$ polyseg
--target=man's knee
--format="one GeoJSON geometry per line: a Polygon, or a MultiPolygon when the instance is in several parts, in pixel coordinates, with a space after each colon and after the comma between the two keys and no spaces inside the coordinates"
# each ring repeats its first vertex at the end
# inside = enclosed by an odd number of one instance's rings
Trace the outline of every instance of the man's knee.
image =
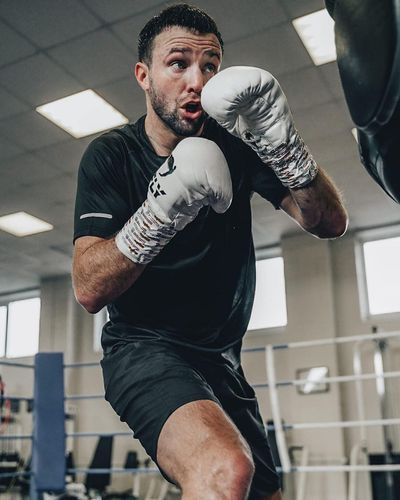
{"type": "MultiPolygon", "coordinates": [[[[197,488],[199,482],[210,492],[226,495],[226,498],[245,498],[250,488],[254,473],[254,463],[250,451],[243,447],[239,447],[232,449],[221,449],[216,453],[212,450],[203,454],[201,459],[203,462],[198,470],[202,470],[201,477],[198,477],[196,473],[188,478],[186,485],[183,485],[183,490],[188,489],[197,488]]],[[[225,499],[225,495],[220,497],[225,499]]]]}
{"type": "Polygon", "coordinates": [[[233,488],[242,491],[247,491],[250,487],[254,475],[255,469],[254,463],[250,453],[246,451],[243,450],[231,453],[228,459],[223,457],[221,461],[221,474],[220,479],[222,483],[226,483],[228,481],[233,488]]]}

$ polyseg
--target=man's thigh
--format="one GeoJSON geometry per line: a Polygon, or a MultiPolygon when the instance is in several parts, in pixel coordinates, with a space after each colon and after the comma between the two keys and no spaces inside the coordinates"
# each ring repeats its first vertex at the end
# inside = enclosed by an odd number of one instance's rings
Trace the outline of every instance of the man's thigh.
{"type": "MultiPolygon", "coordinates": [[[[193,369],[174,346],[157,341],[148,340],[123,344],[112,353],[106,355],[101,362],[105,388],[105,397],[119,416],[122,421],[127,423],[150,457],[157,463],[157,453],[158,439],[162,428],[171,415],[179,408],[193,401],[206,400],[219,404],[209,385],[197,370],[193,369]]],[[[176,440],[182,439],[177,435],[176,440]]]]}
{"type": "Polygon", "coordinates": [[[212,400],[198,400],[184,405],[177,409],[168,419],[162,429],[158,441],[157,462],[161,469],[177,484],[183,485],[189,482],[199,482],[198,488],[201,492],[201,483],[206,481],[212,474],[212,469],[230,461],[231,457],[240,454],[248,455],[250,461],[251,452],[246,442],[236,427],[220,406],[212,400]]]}

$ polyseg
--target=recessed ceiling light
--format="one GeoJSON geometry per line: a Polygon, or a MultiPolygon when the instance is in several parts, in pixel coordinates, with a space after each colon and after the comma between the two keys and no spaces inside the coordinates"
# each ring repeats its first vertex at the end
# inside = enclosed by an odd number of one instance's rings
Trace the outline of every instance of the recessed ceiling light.
{"type": "Polygon", "coordinates": [[[51,230],[54,229],[52,225],[25,212],[18,212],[0,217],[0,229],[7,232],[20,237],[34,234],[51,230]]]}
{"type": "Polygon", "coordinates": [[[334,22],[325,8],[302,17],[293,20],[292,22],[305,47],[310,55],[315,65],[318,66],[336,60],[336,50],[334,36],[334,22]]]}
{"type": "Polygon", "coordinates": [[[38,107],[37,106],[36,111],[76,138],[80,138],[115,127],[128,123],[128,118],[123,115],[95,92],[89,89],[52,102],[38,107]]]}
{"type": "Polygon", "coordinates": [[[358,143],[358,137],[357,130],[356,128],[352,128],[351,131],[352,134],[357,143],[358,143]]]}

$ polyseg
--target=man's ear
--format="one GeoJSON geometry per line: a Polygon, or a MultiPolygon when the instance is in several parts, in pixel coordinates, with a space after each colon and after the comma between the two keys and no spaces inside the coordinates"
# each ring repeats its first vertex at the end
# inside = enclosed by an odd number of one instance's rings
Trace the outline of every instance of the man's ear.
{"type": "Polygon", "coordinates": [[[144,91],[148,90],[149,86],[149,70],[148,65],[142,62],[137,62],[135,66],[135,76],[139,85],[144,91]]]}

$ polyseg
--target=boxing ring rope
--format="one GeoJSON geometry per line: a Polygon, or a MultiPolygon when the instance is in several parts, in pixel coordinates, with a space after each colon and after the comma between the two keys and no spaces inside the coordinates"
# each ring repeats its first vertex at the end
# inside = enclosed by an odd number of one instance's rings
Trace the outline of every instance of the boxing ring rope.
{"type": "Polygon", "coordinates": [[[121,431],[117,432],[79,432],[65,433],[66,437],[99,437],[122,436],[126,436],[133,437],[133,432],[131,431],[121,431]]]}
{"type": "Polygon", "coordinates": [[[97,362],[75,362],[77,363],[73,363],[63,364],[64,368],[74,368],[93,367],[99,367],[99,363],[97,362]]]}
{"type": "Polygon", "coordinates": [[[23,440],[32,440],[33,438],[33,436],[29,434],[23,435],[17,434],[15,435],[10,435],[0,436],[0,441],[5,440],[18,440],[16,439],[23,440]]]}
{"type": "MultiPolygon", "coordinates": [[[[291,424],[282,424],[281,426],[283,430],[296,430],[294,429],[303,430],[312,429],[343,428],[360,427],[358,426],[364,425],[368,427],[379,426],[400,425],[400,418],[395,418],[391,419],[381,419],[360,421],[360,420],[352,421],[348,421],[318,422],[295,423],[291,424]]],[[[267,430],[276,430],[276,425],[270,425],[266,426],[267,430]]]]}
{"type": "Polygon", "coordinates": [[[126,473],[133,474],[131,473],[150,474],[159,473],[159,470],[156,468],[146,468],[142,467],[134,468],[119,468],[115,467],[113,468],[72,468],[67,470],[68,473],[85,473],[96,474],[117,473],[126,474],[126,473]]]}
{"type": "MultiPolygon", "coordinates": [[[[281,344],[271,344],[272,350],[279,350],[293,348],[313,347],[329,345],[348,343],[365,340],[376,340],[396,337],[400,337],[400,331],[394,331],[392,332],[384,332],[352,336],[346,336],[327,339],[318,339],[307,341],[300,341],[281,344]]],[[[266,346],[261,347],[245,348],[241,351],[246,353],[257,352],[265,352],[266,346]]]]}
{"type": "Polygon", "coordinates": [[[16,367],[21,368],[34,369],[35,367],[35,365],[31,364],[27,364],[15,362],[6,361],[0,360],[0,367],[1,365],[3,366],[16,367]]]}
{"type": "MultiPolygon", "coordinates": [[[[312,472],[350,472],[349,491],[348,500],[355,500],[355,472],[372,472],[385,471],[389,473],[400,470],[400,464],[370,465],[357,465],[353,463],[349,465],[295,466],[291,464],[284,431],[292,429],[315,429],[361,427],[363,436],[365,436],[365,427],[400,425],[400,418],[373,420],[364,420],[365,412],[362,413],[363,420],[339,422],[323,422],[282,424],[278,392],[279,387],[299,386],[309,382],[305,380],[276,380],[274,352],[281,349],[313,347],[340,344],[355,342],[359,345],[368,340],[374,341],[400,337],[400,331],[379,333],[345,337],[338,337],[330,339],[320,339],[282,344],[269,345],[261,347],[242,349],[246,353],[265,352],[267,383],[253,384],[253,388],[268,388],[273,422],[272,426],[266,426],[267,430],[275,430],[278,451],[282,466],[276,469],[280,472],[285,473],[296,472],[301,474],[300,479],[301,491],[305,491],[305,473],[312,472]]],[[[353,381],[358,382],[358,406],[363,401],[360,395],[361,380],[381,380],[399,377],[400,371],[363,374],[361,372],[361,358],[355,356],[354,371],[359,370],[353,375],[327,377],[318,380],[318,383],[331,382],[348,382],[353,381]]],[[[355,451],[350,458],[352,463],[355,459],[355,451]]],[[[358,454],[365,443],[364,440],[358,450],[358,454]]]]}
{"type": "MultiPolygon", "coordinates": [[[[388,464],[386,465],[327,465],[315,466],[317,465],[309,466],[291,466],[289,472],[352,472],[350,471],[359,472],[371,472],[394,471],[400,471],[400,464],[388,464]]],[[[277,467],[278,472],[284,472],[282,467],[277,467]]]]}
{"type": "MultiPolygon", "coordinates": [[[[374,373],[368,373],[368,374],[336,376],[321,378],[318,379],[318,383],[337,383],[354,381],[363,380],[370,380],[377,379],[377,375],[374,373]]],[[[284,380],[275,382],[276,387],[285,387],[306,385],[309,381],[305,379],[299,379],[295,380],[284,380]]],[[[394,371],[392,372],[386,372],[379,376],[379,378],[395,378],[400,377],[400,371],[394,371]]],[[[255,384],[251,384],[253,388],[268,388],[270,384],[266,383],[259,383],[255,384]]]]}

